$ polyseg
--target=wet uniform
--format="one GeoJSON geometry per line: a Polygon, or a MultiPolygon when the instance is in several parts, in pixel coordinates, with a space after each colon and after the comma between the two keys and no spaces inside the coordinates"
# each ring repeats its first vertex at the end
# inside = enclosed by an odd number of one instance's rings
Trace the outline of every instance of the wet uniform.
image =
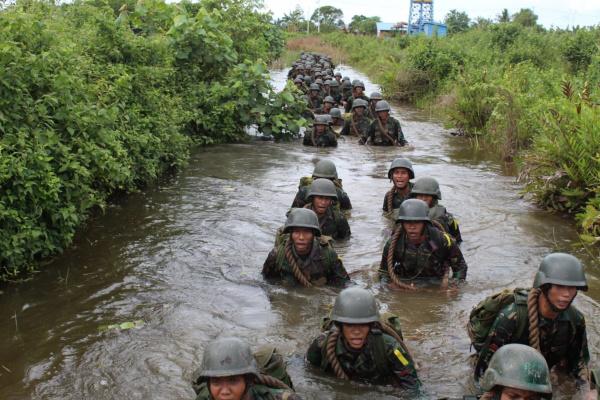
{"type": "MultiPolygon", "coordinates": [[[[297,208],[304,207],[308,202],[308,193],[310,185],[312,182],[313,178],[309,176],[309,179],[303,178],[299,186],[298,191],[295,197],[291,206],[297,208]],[[303,185],[303,180],[307,183],[303,185]]],[[[348,210],[353,209],[349,198],[347,194],[343,189],[339,180],[332,180],[336,186],[337,198],[338,198],[337,203],[341,210],[348,210]]]]}
{"type": "Polygon", "coordinates": [[[367,135],[367,142],[374,145],[389,146],[395,145],[395,141],[401,146],[407,145],[402,129],[398,120],[391,116],[390,115],[384,127],[379,119],[375,119],[370,125],[367,135]],[[383,132],[383,130],[387,131],[387,137],[383,132]]]}
{"type": "MultiPolygon", "coordinates": [[[[347,220],[341,212],[333,206],[329,206],[323,216],[318,216],[320,229],[323,235],[329,236],[336,240],[341,239],[346,239],[352,234],[347,220]]],[[[314,211],[312,204],[307,204],[303,207],[314,211]]]]}
{"type": "Polygon", "coordinates": [[[383,205],[383,211],[388,212],[392,211],[399,208],[403,201],[410,198],[410,189],[412,188],[413,184],[409,182],[409,189],[405,196],[401,193],[395,190],[395,187],[389,190],[386,194],[384,198],[383,205]],[[391,204],[391,209],[390,207],[391,204]]]}
{"type": "Polygon", "coordinates": [[[330,129],[332,128],[327,128],[323,133],[317,136],[312,129],[307,129],[304,134],[303,145],[307,146],[326,147],[337,147],[337,138],[335,133],[330,129]]]}
{"type": "Polygon", "coordinates": [[[449,233],[458,243],[462,243],[462,239],[459,227],[458,222],[451,213],[448,213],[445,207],[439,204],[435,204],[434,206],[429,209],[429,217],[432,221],[436,221],[443,227],[445,232],[449,233]]]}
{"type": "MultiPolygon", "coordinates": [[[[345,108],[345,112],[348,113],[352,110],[352,105],[354,101],[354,100],[361,99],[365,100],[368,104],[369,102],[369,97],[367,97],[367,96],[363,94],[357,97],[356,97],[352,95],[347,98],[345,108]]],[[[365,110],[365,114],[366,113],[369,111],[365,110]]]]}
{"type": "Polygon", "coordinates": [[[342,128],[341,135],[348,135],[357,136],[364,139],[367,135],[371,121],[364,115],[356,120],[354,116],[344,121],[344,127],[342,128]]]}

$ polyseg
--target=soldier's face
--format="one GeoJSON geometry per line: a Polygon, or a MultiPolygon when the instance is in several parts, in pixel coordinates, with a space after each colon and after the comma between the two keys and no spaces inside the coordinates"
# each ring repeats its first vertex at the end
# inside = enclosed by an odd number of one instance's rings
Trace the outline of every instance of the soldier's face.
{"type": "Polygon", "coordinates": [[[389,112],[387,111],[381,111],[377,112],[377,114],[380,119],[387,119],[389,116],[389,112]]]}
{"type": "Polygon", "coordinates": [[[504,387],[501,393],[500,400],[540,400],[541,398],[540,394],[538,393],[526,390],[504,387]]]}
{"type": "Polygon", "coordinates": [[[408,238],[412,242],[420,242],[424,229],[425,223],[421,221],[404,221],[402,224],[408,238]]]}
{"type": "Polygon", "coordinates": [[[365,108],[363,107],[357,107],[354,109],[354,113],[359,116],[362,116],[364,114],[365,110],[365,108]]]}
{"type": "Polygon", "coordinates": [[[314,233],[312,229],[306,228],[293,228],[292,230],[291,237],[296,253],[300,255],[306,255],[311,251],[312,243],[314,237],[314,233]]]}
{"type": "Polygon", "coordinates": [[[319,91],[317,90],[311,90],[310,92],[310,96],[314,98],[318,97],[319,93],[319,91]]]}
{"type": "Polygon", "coordinates": [[[326,212],[328,207],[332,204],[333,200],[332,199],[328,197],[318,196],[314,196],[313,198],[313,202],[314,210],[317,215],[322,215],[326,212]]]}
{"type": "Polygon", "coordinates": [[[355,90],[357,96],[359,96],[363,94],[363,90],[362,87],[356,87],[355,90]]]}
{"type": "Polygon", "coordinates": [[[325,125],[321,125],[319,124],[314,126],[315,132],[316,133],[320,134],[324,132],[326,128],[326,126],[325,125]]]}
{"type": "Polygon", "coordinates": [[[429,207],[431,207],[433,202],[433,196],[431,195],[422,194],[418,194],[417,193],[416,198],[423,201],[428,204],[429,207]]]}
{"type": "Polygon", "coordinates": [[[575,297],[577,293],[577,288],[573,286],[566,286],[553,284],[548,291],[547,295],[549,302],[559,309],[562,310],[566,310],[569,306],[575,297]]]}
{"type": "Polygon", "coordinates": [[[407,186],[410,180],[410,175],[409,171],[403,168],[397,168],[392,171],[392,180],[396,188],[401,189],[405,189],[407,186]]]}
{"type": "Polygon", "coordinates": [[[246,390],[246,381],[244,375],[234,375],[236,376],[210,378],[209,387],[212,398],[216,400],[241,400],[246,390]]]}
{"type": "Polygon", "coordinates": [[[367,337],[370,330],[370,324],[342,324],[342,334],[347,344],[353,349],[358,350],[363,348],[366,343],[367,337]]]}

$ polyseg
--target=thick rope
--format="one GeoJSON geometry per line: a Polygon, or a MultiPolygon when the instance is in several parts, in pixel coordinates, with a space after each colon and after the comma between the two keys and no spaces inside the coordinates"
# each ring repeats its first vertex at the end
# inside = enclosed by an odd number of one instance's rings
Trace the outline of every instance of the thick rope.
{"type": "Polygon", "coordinates": [[[292,390],[289,386],[282,381],[274,377],[268,375],[262,374],[258,374],[257,383],[266,386],[273,388],[278,389],[292,390]]]}
{"type": "Polygon", "coordinates": [[[396,192],[396,188],[395,186],[386,193],[386,198],[387,210],[388,212],[392,212],[393,210],[393,199],[394,195],[396,192]]]}
{"type": "Polygon", "coordinates": [[[402,226],[400,223],[396,228],[394,232],[388,249],[387,258],[387,270],[390,278],[395,285],[402,289],[411,290],[416,290],[416,288],[412,286],[402,282],[395,272],[393,267],[394,265],[394,251],[400,236],[402,233],[402,226]]]}
{"type": "Polygon", "coordinates": [[[397,140],[391,137],[388,131],[387,127],[384,127],[379,117],[377,117],[377,120],[379,128],[383,136],[384,136],[393,144],[397,144],[398,142],[397,140]]]}
{"type": "Polygon", "coordinates": [[[336,376],[340,379],[345,380],[349,380],[348,376],[343,369],[335,353],[337,345],[337,341],[340,335],[340,330],[336,327],[334,327],[329,335],[327,339],[326,346],[326,356],[327,360],[331,366],[336,376]]]}
{"type": "Polygon", "coordinates": [[[293,254],[292,249],[292,242],[291,238],[287,240],[285,248],[285,255],[286,259],[292,268],[292,271],[296,279],[305,287],[311,287],[313,286],[301,270],[293,254]]]}
{"type": "Polygon", "coordinates": [[[356,116],[356,114],[353,114],[351,118],[351,126],[352,130],[356,136],[361,136],[360,132],[358,132],[358,130],[356,126],[355,120],[356,116]]]}
{"type": "Polygon", "coordinates": [[[311,132],[311,141],[314,147],[317,147],[316,140],[315,141],[314,126],[313,129],[311,132]]]}
{"type": "Polygon", "coordinates": [[[527,305],[529,324],[529,345],[541,353],[540,344],[539,324],[538,304],[538,300],[542,290],[536,288],[532,288],[529,292],[527,301],[527,305]]]}

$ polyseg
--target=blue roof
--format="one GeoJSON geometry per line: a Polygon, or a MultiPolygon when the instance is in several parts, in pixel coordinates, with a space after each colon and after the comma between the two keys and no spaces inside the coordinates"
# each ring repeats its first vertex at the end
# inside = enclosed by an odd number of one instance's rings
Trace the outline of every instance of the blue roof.
{"type": "Polygon", "coordinates": [[[380,31],[385,31],[394,30],[395,23],[388,23],[378,22],[377,24],[376,22],[377,30],[380,31]]]}

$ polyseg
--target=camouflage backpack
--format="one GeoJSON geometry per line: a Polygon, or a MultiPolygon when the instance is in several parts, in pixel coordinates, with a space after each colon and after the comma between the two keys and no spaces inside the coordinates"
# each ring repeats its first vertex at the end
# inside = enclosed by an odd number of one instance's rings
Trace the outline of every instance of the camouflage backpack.
{"type": "Polygon", "coordinates": [[[467,325],[467,331],[473,346],[478,353],[484,345],[493,324],[501,310],[507,306],[514,303],[518,305],[517,310],[518,315],[517,324],[516,337],[521,337],[528,325],[527,303],[528,293],[528,289],[517,288],[515,289],[507,289],[486,298],[477,304],[470,313],[467,325]]]}

